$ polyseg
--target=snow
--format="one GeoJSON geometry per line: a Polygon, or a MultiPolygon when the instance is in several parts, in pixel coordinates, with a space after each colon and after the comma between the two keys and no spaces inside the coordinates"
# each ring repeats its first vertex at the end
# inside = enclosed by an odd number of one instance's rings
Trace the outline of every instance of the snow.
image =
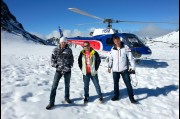
{"type": "MultiPolygon", "coordinates": [[[[120,101],[112,101],[110,100],[113,95],[113,83],[112,74],[107,73],[107,68],[100,65],[99,74],[99,80],[105,101],[104,105],[97,102],[97,94],[93,85],[90,81],[90,101],[87,106],[83,106],[83,85],[82,74],[77,63],[77,59],[81,48],[76,48],[72,47],[75,61],[72,72],[70,92],[70,96],[74,103],[72,104],[67,104],[63,103],[64,97],[64,82],[63,77],[60,81],[57,89],[56,102],[55,101],[56,106],[51,110],[46,110],[45,108],[49,102],[49,97],[52,83],[55,71],[55,69],[50,66],[50,58],[52,51],[56,46],[48,46],[37,44],[24,38],[20,35],[16,35],[1,31],[1,105],[1,118],[4,119],[74,119],[146,119],[178,119],[179,115],[179,35],[172,34],[173,39],[166,36],[163,36],[156,40],[161,42],[153,42],[148,44],[152,51],[152,55],[147,59],[142,61],[142,63],[135,68],[137,73],[136,77],[138,84],[134,89],[135,99],[137,99],[140,104],[131,104],[127,95],[126,88],[121,78],[120,83],[120,101]],[[165,37],[168,39],[168,43],[163,42],[165,37]],[[173,40],[175,36],[175,40],[173,40]]],[[[135,77],[133,77],[133,81],[135,81],[135,77]]]]}
{"type": "Polygon", "coordinates": [[[168,34],[154,39],[154,40],[166,42],[168,43],[179,43],[179,35],[179,31],[176,31],[172,32],[168,34]],[[177,41],[178,41],[178,42],[177,42],[177,41]]]}

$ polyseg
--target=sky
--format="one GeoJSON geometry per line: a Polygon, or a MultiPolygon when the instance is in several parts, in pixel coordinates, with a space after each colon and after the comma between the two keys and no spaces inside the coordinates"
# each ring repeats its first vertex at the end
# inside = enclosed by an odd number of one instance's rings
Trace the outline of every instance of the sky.
{"type": "MultiPolygon", "coordinates": [[[[21,0],[4,0],[8,6],[11,12],[23,26],[26,30],[32,33],[37,34],[40,36],[49,36],[49,37],[53,35],[57,36],[58,32],[58,26],[61,26],[62,30],[68,32],[67,35],[73,36],[79,34],[89,34],[90,29],[99,28],[105,28],[107,24],[100,23],[99,24],[100,20],[81,15],[68,10],[68,8],[77,8],[86,12],[93,15],[97,16],[101,18],[111,18],[115,20],[143,21],[168,22],[179,22],[179,0],[110,0],[112,1],[106,0],[74,0],[70,1],[66,0],[27,0],[29,1],[21,0]],[[79,24],[85,24],[83,25],[77,25],[79,24]]],[[[173,30],[177,30],[179,25],[177,24],[143,24],[121,23],[113,24],[113,28],[117,29],[121,32],[129,32],[144,36],[159,36],[167,33],[173,30]]]]}
{"type": "Polygon", "coordinates": [[[26,39],[20,35],[11,34],[6,31],[1,31],[1,118],[4,119],[75,119],[179,119],[179,31],[167,35],[153,40],[159,42],[147,42],[147,45],[152,49],[152,55],[146,59],[142,60],[141,64],[136,65],[136,76],[132,75],[131,76],[135,99],[140,103],[138,104],[131,104],[127,94],[127,90],[121,77],[119,82],[120,100],[116,101],[111,101],[113,94],[113,79],[112,73],[107,72],[106,62],[102,59],[98,72],[99,82],[104,99],[104,103],[102,104],[98,103],[98,97],[92,81],[90,81],[89,92],[89,102],[85,107],[83,104],[84,86],[81,71],[78,66],[78,57],[82,48],[78,47],[71,47],[74,55],[74,63],[72,69],[70,88],[70,99],[74,102],[71,104],[64,103],[64,81],[63,76],[60,80],[56,94],[55,107],[50,110],[45,109],[49,102],[49,97],[55,72],[55,68],[51,67],[50,62],[50,57],[55,46],[41,45],[26,39]]]}

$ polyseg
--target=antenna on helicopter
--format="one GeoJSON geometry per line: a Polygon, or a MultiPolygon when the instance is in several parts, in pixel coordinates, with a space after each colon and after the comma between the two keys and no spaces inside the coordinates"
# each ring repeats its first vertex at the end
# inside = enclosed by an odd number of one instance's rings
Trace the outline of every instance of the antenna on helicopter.
{"type": "Polygon", "coordinates": [[[111,29],[112,27],[112,23],[121,23],[119,22],[123,23],[121,22],[126,23],[124,22],[129,23],[137,23],[135,24],[140,23],[146,23],[161,24],[178,24],[180,23],[172,22],[161,22],[147,21],[134,21],[120,20],[106,19],[105,19],[95,16],[83,11],[76,8],[67,8],[70,10],[76,13],[77,13],[90,17],[101,20],[102,21],[104,22],[102,23],[107,23],[107,25],[108,23],[107,28],[111,29]]]}

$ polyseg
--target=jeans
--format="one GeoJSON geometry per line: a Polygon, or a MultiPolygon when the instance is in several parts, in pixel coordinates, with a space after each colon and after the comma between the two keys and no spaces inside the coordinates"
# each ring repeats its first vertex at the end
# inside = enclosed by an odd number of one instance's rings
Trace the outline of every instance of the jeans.
{"type": "Polygon", "coordinates": [[[122,77],[125,84],[127,88],[128,94],[130,100],[134,99],[133,95],[134,97],[133,93],[132,84],[131,86],[130,78],[128,70],[125,70],[121,72],[113,72],[113,76],[114,86],[114,95],[115,97],[119,97],[119,85],[120,73],[122,77]]]}
{"type": "Polygon", "coordinates": [[[55,100],[56,92],[56,90],[58,86],[59,81],[62,76],[63,75],[64,75],[65,90],[65,97],[63,98],[68,99],[69,99],[69,95],[70,89],[69,91],[70,85],[70,83],[71,71],[64,73],[65,74],[61,74],[61,72],[56,71],[53,82],[51,91],[50,96],[50,104],[54,104],[55,100]]]}
{"type": "Polygon", "coordinates": [[[98,95],[99,98],[103,97],[102,96],[101,89],[99,83],[98,75],[97,74],[94,76],[90,75],[92,74],[86,74],[88,75],[83,75],[84,87],[84,95],[85,97],[89,97],[89,85],[90,79],[91,79],[96,89],[96,91],[98,95]]]}

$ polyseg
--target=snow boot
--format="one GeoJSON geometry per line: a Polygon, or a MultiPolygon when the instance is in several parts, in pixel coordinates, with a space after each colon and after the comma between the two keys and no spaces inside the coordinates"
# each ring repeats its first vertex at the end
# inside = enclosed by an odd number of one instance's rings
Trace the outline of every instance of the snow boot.
{"type": "Polygon", "coordinates": [[[118,96],[114,96],[110,99],[113,101],[115,101],[119,100],[119,97],[118,96]]]}
{"type": "Polygon", "coordinates": [[[88,98],[86,96],[84,99],[84,104],[87,104],[88,102],[88,98]]]}
{"type": "Polygon", "coordinates": [[[65,99],[65,103],[66,102],[70,104],[73,102],[69,99],[65,99]]]}
{"type": "Polygon", "coordinates": [[[103,97],[101,97],[100,99],[99,97],[99,102],[102,103],[103,103],[103,97]]]}
{"type": "Polygon", "coordinates": [[[54,105],[55,104],[48,104],[46,107],[47,110],[51,109],[54,105]]]}
{"type": "Polygon", "coordinates": [[[133,97],[131,100],[130,98],[131,103],[136,104],[138,104],[138,100],[137,102],[133,97]]]}

